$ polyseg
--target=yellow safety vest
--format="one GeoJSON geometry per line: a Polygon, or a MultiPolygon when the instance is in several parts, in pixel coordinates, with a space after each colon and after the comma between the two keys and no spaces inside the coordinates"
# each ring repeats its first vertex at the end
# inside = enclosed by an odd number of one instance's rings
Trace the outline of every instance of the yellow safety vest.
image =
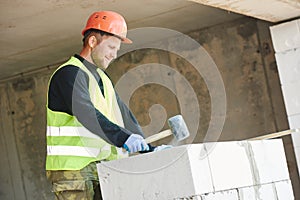
{"type": "MultiPolygon", "coordinates": [[[[121,149],[109,144],[97,135],[92,133],[79,122],[76,117],[63,112],[53,111],[48,108],[48,101],[47,104],[47,147],[46,170],[79,170],[86,166],[91,162],[103,160],[114,160],[119,158],[129,156],[123,153],[121,149]]],[[[68,61],[59,67],[56,71],[61,68],[68,65],[73,65],[78,67],[86,73],[88,74],[89,80],[89,91],[91,100],[95,108],[99,110],[104,116],[114,123],[122,127],[124,127],[122,116],[117,101],[114,89],[110,80],[102,70],[98,69],[97,71],[102,80],[104,88],[104,97],[94,76],[84,65],[81,61],[74,57],[71,57],[68,61]]]]}

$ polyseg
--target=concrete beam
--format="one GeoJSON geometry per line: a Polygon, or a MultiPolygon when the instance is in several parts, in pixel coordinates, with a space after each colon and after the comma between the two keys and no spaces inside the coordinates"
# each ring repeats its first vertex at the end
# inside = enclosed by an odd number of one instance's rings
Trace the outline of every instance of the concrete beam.
{"type": "Polygon", "coordinates": [[[206,5],[223,9],[237,13],[249,16],[268,21],[273,22],[277,22],[293,18],[300,16],[300,4],[298,0],[263,0],[265,1],[257,0],[208,0],[189,0],[191,1],[206,5]]]}

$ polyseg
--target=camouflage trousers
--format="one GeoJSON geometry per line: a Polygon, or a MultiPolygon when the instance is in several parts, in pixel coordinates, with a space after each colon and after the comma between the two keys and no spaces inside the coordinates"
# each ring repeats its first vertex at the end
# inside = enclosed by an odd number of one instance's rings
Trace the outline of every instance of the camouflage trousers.
{"type": "Polygon", "coordinates": [[[102,200],[98,176],[97,172],[96,163],[91,163],[83,169],[76,171],[67,170],[53,171],[47,171],[47,177],[52,183],[52,190],[55,195],[55,200],[102,200]]]}

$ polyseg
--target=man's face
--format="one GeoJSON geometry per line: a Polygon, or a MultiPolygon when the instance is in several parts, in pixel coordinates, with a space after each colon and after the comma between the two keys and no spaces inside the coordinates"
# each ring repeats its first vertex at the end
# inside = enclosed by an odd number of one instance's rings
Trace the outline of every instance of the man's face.
{"type": "Polygon", "coordinates": [[[121,41],[119,38],[112,36],[105,36],[107,35],[103,36],[101,42],[92,49],[91,53],[91,57],[94,63],[95,64],[100,68],[104,70],[106,69],[111,62],[111,61],[117,57],[117,51],[120,49],[121,41]]]}

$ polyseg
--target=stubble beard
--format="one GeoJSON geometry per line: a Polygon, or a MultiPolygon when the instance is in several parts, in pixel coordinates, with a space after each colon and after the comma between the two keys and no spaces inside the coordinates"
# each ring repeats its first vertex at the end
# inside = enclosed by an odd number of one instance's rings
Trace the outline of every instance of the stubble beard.
{"type": "Polygon", "coordinates": [[[99,68],[103,70],[104,70],[107,68],[103,66],[103,62],[100,61],[102,60],[97,59],[95,55],[94,57],[95,53],[93,51],[91,54],[91,58],[94,64],[99,68]]]}

